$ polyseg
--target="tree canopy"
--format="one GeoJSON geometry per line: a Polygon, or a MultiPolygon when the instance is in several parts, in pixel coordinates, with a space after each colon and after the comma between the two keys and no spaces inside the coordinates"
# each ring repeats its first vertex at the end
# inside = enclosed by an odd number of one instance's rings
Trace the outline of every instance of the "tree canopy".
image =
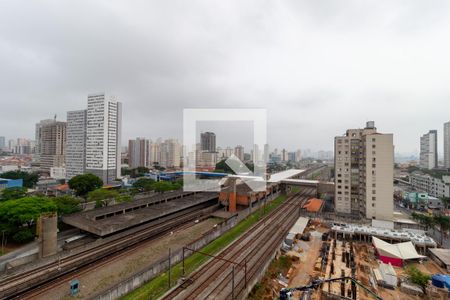
{"type": "Polygon", "coordinates": [[[23,179],[23,186],[29,188],[33,188],[39,179],[39,175],[36,173],[30,173],[18,170],[14,171],[10,171],[0,174],[0,178],[11,179],[23,179]]]}
{"type": "Polygon", "coordinates": [[[426,290],[425,289],[428,284],[429,280],[431,280],[431,276],[428,275],[422,272],[414,266],[410,266],[406,271],[407,275],[408,273],[408,277],[411,281],[411,282],[416,284],[422,287],[423,290],[426,290]]]}
{"type": "Polygon", "coordinates": [[[23,187],[13,187],[11,188],[7,188],[1,191],[0,194],[0,201],[3,201],[17,199],[25,197],[27,194],[27,188],[23,187]]]}
{"type": "Polygon", "coordinates": [[[57,196],[59,197],[52,198],[52,200],[55,204],[57,207],[57,211],[59,215],[71,214],[76,212],[81,211],[80,202],[80,200],[74,197],[70,196],[57,196]]]}
{"type": "Polygon", "coordinates": [[[108,189],[103,189],[102,188],[92,191],[88,194],[88,200],[91,201],[95,201],[96,203],[96,207],[101,207],[108,206],[114,199],[117,203],[122,202],[128,202],[132,200],[132,198],[129,194],[125,192],[123,193],[116,190],[108,189]]]}
{"type": "Polygon", "coordinates": [[[47,197],[41,197],[31,196],[18,199],[8,200],[0,203],[0,223],[6,223],[11,225],[22,226],[23,224],[27,224],[29,228],[42,213],[49,212],[57,212],[57,206],[52,200],[47,197]]]}
{"type": "Polygon", "coordinates": [[[164,192],[172,190],[176,190],[181,188],[181,185],[177,183],[172,183],[164,181],[158,181],[160,182],[155,182],[153,185],[153,189],[157,192],[163,193],[164,192]]]}
{"type": "Polygon", "coordinates": [[[145,174],[149,172],[149,169],[146,167],[138,167],[136,168],[131,169],[129,168],[122,168],[121,173],[122,171],[122,175],[128,175],[133,178],[141,177],[145,175],[145,174]]]}
{"type": "Polygon", "coordinates": [[[78,175],[69,180],[68,184],[70,188],[70,189],[74,190],[77,196],[85,197],[87,196],[89,192],[93,191],[103,186],[103,182],[100,178],[95,175],[91,174],[87,173],[89,174],[78,175]]]}
{"type": "Polygon", "coordinates": [[[148,178],[140,178],[133,183],[133,187],[135,188],[142,189],[145,191],[149,191],[154,189],[152,185],[156,182],[152,179],[148,178]]]}

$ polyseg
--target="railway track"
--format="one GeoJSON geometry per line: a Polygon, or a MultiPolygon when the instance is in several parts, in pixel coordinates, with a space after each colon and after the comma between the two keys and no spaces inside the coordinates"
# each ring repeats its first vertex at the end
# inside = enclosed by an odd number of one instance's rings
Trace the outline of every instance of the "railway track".
{"type": "Polygon", "coordinates": [[[91,270],[98,266],[98,262],[105,264],[118,255],[131,251],[141,243],[150,239],[155,239],[164,235],[173,230],[181,227],[187,223],[202,216],[205,206],[201,205],[183,211],[172,216],[163,222],[158,224],[137,230],[133,230],[133,233],[113,240],[107,243],[96,246],[83,252],[67,256],[58,260],[36,268],[30,271],[10,276],[0,280],[0,299],[31,299],[35,296],[49,290],[62,281],[74,277],[74,273],[79,274],[81,268],[85,267],[91,270]]]}
{"type": "Polygon", "coordinates": [[[188,278],[180,285],[175,288],[163,297],[163,299],[238,299],[244,298],[247,294],[247,284],[256,277],[282,241],[299,216],[299,206],[303,204],[307,199],[307,197],[314,189],[308,188],[290,197],[277,209],[258,222],[258,223],[219,254],[220,259],[212,259],[188,278]]]}

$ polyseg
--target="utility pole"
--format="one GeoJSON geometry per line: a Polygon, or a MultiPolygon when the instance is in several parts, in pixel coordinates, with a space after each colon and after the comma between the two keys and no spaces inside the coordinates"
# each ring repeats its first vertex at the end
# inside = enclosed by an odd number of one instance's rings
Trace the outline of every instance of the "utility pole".
{"type": "Polygon", "coordinates": [[[170,290],[171,284],[171,248],[169,248],[169,255],[168,260],[169,264],[168,277],[169,288],[170,290]]]}

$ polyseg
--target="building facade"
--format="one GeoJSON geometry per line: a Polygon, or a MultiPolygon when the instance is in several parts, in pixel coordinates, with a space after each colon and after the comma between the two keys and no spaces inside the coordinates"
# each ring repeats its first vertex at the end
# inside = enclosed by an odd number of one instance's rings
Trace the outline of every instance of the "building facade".
{"type": "Polygon", "coordinates": [[[244,147],[240,145],[239,145],[235,147],[234,151],[234,155],[238,158],[240,159],[238,160],[244,161],[244,147]]]}
{"type": "Polygon", "coordinates": [[[437,138],[437,130],[431,130],[427,133],[420,137],[420,167],[426,169],[433,169],[438,167],[437,138]]]}
{"type": "Polygon", "coordinates": [[[0,150],[4,150],[2,149],[6,148],[6,140],[4,136],[0,136],[0,150]]]}
{"type": "Polygon", "coordinates": [[[450,169],[450,121],[444,124],[444,164],[445,168],[450,169]]]}
{"type": "Polygon", "coordinates": [[[36,143],[36,152],[38,156],[40,167],[40,171],[49,174],[52,167],[64,167],[65,165],[66,137],[67,139],[66,131],[67,127],[67,123],[58,121],[54,120],[46,120],[42,121],[36,125],[36,132],[37,136],[36,143]]]}
{"type": "Polygon", "coordinates": [[[103,93],[91,94],[88,97],[86,136],[86,155],[85,172],[94,174],[101,178],[105,184],[121,177],[121,129],[122,107],[115,97],[109,96],[103,93]]]}
{"type": "Polygon", "coordinates": [[[411,186],[414,190],[425,192],[434,197],[440,198],[445,197],[450,197],[450,176],[443,176],[442,178],[438,178],[431,176],[427,174],[423,174],[418,172],[415,172],[409,176],[410,180],[411,186]]]}
{"type": "Polygon", "coordinates": [[[179,168],[181,165],[181,146],[176,139],[169,139],[164,141],[164,142],[160,144],[160,166],[164,167],[165,168],[179,168]]]}
{"type": "Polygon", "coordinates": [[[85,173],[86,149],[86,137],[87,115],[87,110],[79,110],[75,111],[71,111],[67,112],[67,135],[66,158],[66,179],[69,180],[75,176],[80,175],[85,173]]]}
{"type": "Polygon", "coordinates": [[[216,152],[216,137],[215,133],[211,132],[203,132],[205,133],[201,133],[201,150],[203,151],[212,152],[216,152]]]}
{"type": "Polygon", "coordinates": [[[346,214],[350,214],[356,217],[363,217],[371,219],[392,220],[393,216],[393,180],[394,158],[393,134],[382,134],[377,132],[374,122],[367,122],[367,126],[363,129],[349,129],[344,136],[335,137],[335,209],[337,213],[346,214]]]}
{"type": "Polygon", "coordinates": [[[128,151],[129,159],[128,163],[130,168],[145,167],[149,166],[149,142],[147,139],[143,138],[137,138],[133,140],[129,140],[128,147],[128,151]]]}

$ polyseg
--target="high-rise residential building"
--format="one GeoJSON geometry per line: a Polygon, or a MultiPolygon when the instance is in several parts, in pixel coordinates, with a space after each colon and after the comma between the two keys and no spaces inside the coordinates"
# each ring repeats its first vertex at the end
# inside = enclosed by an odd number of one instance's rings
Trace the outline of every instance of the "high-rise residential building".
{"type": "Polygon", "coordinates": [[[4,149],[6,146],[6,141],[4,136],[0,136],[0,150],[4,149]]]}
{"type": "Polygon", "coordinates": [[[299,148],[296,152],[295,157],[295,161],[297,162],[301,161],[301,151],[299,148]]]}
{"type": "Polygon", "coordinates": [[[149,156],[148,161],[148,167],[151,167],[155,165],[155,164],[159,164],[161,160],[161,155],[160,146],[161,142],[162,141],[158,140],[154,142],[152,141],[149,142],[148,155],[149,156]]]}
{"type": "Polygon", "coordinates": [[[203,132],[205,133],[201,133],[201,149],[202,151],[211,152],[216,152],[216,137],[215,133],[211,132],[203,132]]]}
{"type": "MultiPolygon", "coordinates": [[[[46,120],[42,121],[36,125],[37,134],[36,145],[36,152],[39,158],[40,170],[43,172],[50,174],[50,169],[53,167],[64,167],[65,165],[66,137],[67,138],[66,132],[67,124],[66,122],[57,121],[55,120],[46,120]]],[[[22,141],[18,141],[17,145],[22,144],[22,141]]]]}
{"type": "Polygon", "coordinates": [[[269,162],[270,152],[269,144],[265,144],[264,147],[264,149],[263,158],[266,163],[269,162]]]}
{"type": "Polygon", "coordinates": [[[430,169],[437,168],[438,164],[437,141],[437,130],[431,130],[427,133],[420,137],[420,167],[426,169],[430,169]]]}
{"type": "Polygon", "coordinates": [[[9,141],[8,139],[8,148],[10,152],[13,152],[16,146],[16,141],[14,139],[10,139],[9,141]]]}
{"type": "Polygon", "coordinates": [[[66,179],[69,180],[75,176],[80,175],[85,173],[86,147],[86,136],[87,114],[87,110],[79,110],[75,111],[71,111],[67,112],[67,133],[66,156],[66,179]]]}
{"type": "Polygon", "coordinates": [[[378,133],[376,129],[373,121],[369,121],[364,129],[349,129],[344,136],[335,137],[335,209],[337,213],[350,214],[354,216],[385,220],[392,220],[393,216],[393,179],[394,157],[393,135],[378,133]]]}
{"type": "Polygon", "coordinates": [[[137,138],[133,140],[129,140],[128,149],[128,153],[129,157],[128,162],[130,168],[145,167],[146,167],[150,164],[148,164],[149,158],[149,142],[147,139],[143,138],[137,138]]]}
{"type": "Polygon", "coordinates": [[[235,147],[234,151],[234,155],[238,158],[240,159],[238,160],[244,161],[244,147],[240,145],[239,145],[235,147]]]}
{"type": "MultiPolygon", "coordinates": [[[[35,125],[35,138],[36,144],[35,157],[34,159],[39,162],[40,160],[40,143],[39,145],[40,140],[39,138],[40,130],[41,126],[48,125],[46,124],[51,124],[56,119],[46,119],[41,121],[35,125]]],[[[15,141],[13,145],[12,146],[10,142],[9,149],[13,152],[16,145],[16,143],[15,141]]]]}
{"type": "Polygon", "coordinates": [[[289,160],[288,156],[288,152],[287,150],[283,148],[281,152],[281,160],[284,161],[284,162],[289,160]]]}
{"type": "Polygon", "coordinates": [[[444,124],[444,165],[446,169],[450,168],[450,121],[444,124]]]}
{"type": "Polygon", "coordinates": [[[86,159],[85,172],[94,174],[100,177],[105,184],[121,177],[121,122],[122,110],[121,103],[117,101],[116,97],[108,96],[104,93],[92,94],[88,96],[87,118],[86,135],[86,159]]]}
{"type": "Polygon", "coordinates": [[[179,168],[181,165],[181,146],[176,139],[169,139],[164,141],[164,142],[160,144],[160,166],[164,167],[165,168],[179,168]]]}

